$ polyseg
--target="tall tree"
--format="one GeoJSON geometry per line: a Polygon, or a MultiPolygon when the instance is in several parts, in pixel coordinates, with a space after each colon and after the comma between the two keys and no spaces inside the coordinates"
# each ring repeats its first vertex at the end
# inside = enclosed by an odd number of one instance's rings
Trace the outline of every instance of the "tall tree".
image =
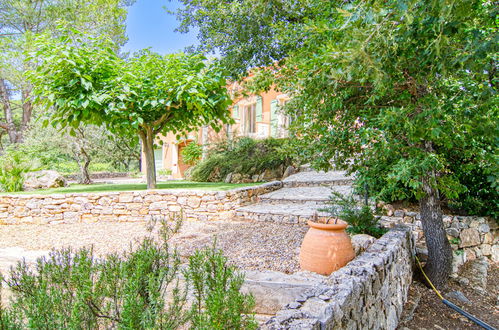
{"type": "Polygon", "coordinates": [[[226,88],[225,73],[211,64],[201,55],[172,54],[163,56],[149,51],[143,51],[128,59],[121,58],[115,51],[115,42],[105,38],[94,38],[83,35],[63,36],[55,41],[51,37],[39,38],[36,43],[37,51],[32,58],[40,58],[40,64],[30,75],[34,90],[41,104],[54,109],[51,119],[52,125],[70,129],[70,133],[75,134],[81,124],[106,125],[111,132],[135,132],[140,138],[146,162],[147,185],[148,189],[156,188],[156,174],[153,147],[157,134],[169,132],[181,134],[203,125],[209,125],[218,130],[219,120],[227,124],[230,120],[228,108],[230,101],[226,88]]]}
{"type": "Polygon", "coordinates": [[[23,135],[29,125],[33,111],[33,107],[31,99],[32,86],[23,79],[23,73],[36,64],[36,59],[32,62],[26,62],[23,53],[28,50],[32,43],[34,35],[48,31],[55,33],[57,26],[65,24],[75,28],[87,31],[95,35],[107,35],[114,39],[119,46],[126,42],[125,29],[126,7],[132,4],[135,0],[95,0],[91,1],[81,0],[3,0],[0,6],[0,104],[3,109],[3,116],[0,115],[0,130],[8,135],[10,143],[18,143],[23,141],[23,135]]]}
{"type": "Polygon", "coordinates": [[[381,163],[386,165],[380,174],[389,182],[396,182],[411,190],[420,203],[423,227],[429,254],[426,272],[438,287],[446,283],[450,270],[452,252],[444,230],[440,203],[442,196],[453,197],[464,188],[450,168],[450,150],[459,150],[470,163],[479,164],[492,173],[497,166],[497,143],[489,144],[497,134],[498,103],[497,92],[497,8],[491,0],[402,0],[340,1],[316,0],[219,2],[210,0],[183,0],[186,8],[179,12],[183,28],[193,26],[199,28],[202,40],[209,45],[220,49],[234,76],[255,64],[267,66],[260,73],[260,82],[273,82],[294,97],[288,108],[298,117],[296,128],[306,147],[304,152],[317,167],[329,168],[331,159],[352,171],[361,170],[363,175],[372,175],[371,169],[381,163]],[[263,34],[259,36],[251,29],[246,29],[245,14],[252,18],[253,7],[260,15],[263,34]],[[266,64],[252,61],[259,52],[266,52],[266,64]]]}

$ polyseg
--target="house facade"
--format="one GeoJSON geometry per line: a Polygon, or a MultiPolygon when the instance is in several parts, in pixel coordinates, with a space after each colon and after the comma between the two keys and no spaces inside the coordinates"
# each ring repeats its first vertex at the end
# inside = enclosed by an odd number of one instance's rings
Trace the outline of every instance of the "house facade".
{"type": "MultiPolygon", "coordinates": [[[[158,147],[155,151],[156,170],[158,174],[169,173],[175,179],[180,179],[184,177],[185,170],[189,167],[182,159],[182,149],[191,143],[197,143],[201,145],[205,148],[210,144],[233,138],[245,136],[257,139],[262,139],[270,137],[280,138],[288,136],[289,117],[281,112],[282,106],[290,99],[287,95],[271,89],[270,91],[261,93],[257,95],[237,96],[233,97],[233,103],[229,110],[235,123],[231,125],[224,125],[218,133],[209,126],[202,127],[196,131],[191,132],[184,137],[178,140],[174,133],[169,133],[165,136],[161,135],[157,137],[158,147]]],[[[231,95],[237,95],[241,88],[239,84],[234,83],[228,86],[231,95]]],[[[145,168],[143,160],[143,168],[145,168]]]]}

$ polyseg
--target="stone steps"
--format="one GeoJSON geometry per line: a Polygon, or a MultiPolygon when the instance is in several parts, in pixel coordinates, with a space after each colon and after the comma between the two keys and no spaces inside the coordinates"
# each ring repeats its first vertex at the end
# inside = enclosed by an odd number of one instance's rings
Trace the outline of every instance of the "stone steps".
{"type": "Polygon", "coordinates": [[[305,223],[317,216],[322,217],[328,217],[329,213],[319,210],[328,206],[327,203],[332,192],[333,191],[346,195],[352,193],[352,189],[351,184],[354,178],[341,171],[314,171],[309,168],[303,168],[304,171],[297,173],[286,178],[282,181],[283,188],[258,196],[258,203],[241,207],[236,210],[236,217],[247,220],[286,223],[305,223]]]}
{"type": "Polygon", "coordinates": [[[324,212],[318,211],[318,209],[325,207],[325,204],[308,204],[286,203],[273,204],[263,203],[254,204],[236,209],[236,216],[243,219],[249,220],[288,223],[305,223],[314,217],[316,212],[319,217],[327,216],[328,214],[324,212]]]}
{"type": "Polygon", "coordinates": [[[321,171],[306,171],[297,173],[288,177],[283,180],[283,187],[287,188],[296,187],[308,187],[329,186],[350,185],[353,181],[353,177],[349,176],[348,177],[344,171],[331,171],[327,172],[321,171]]]}
{"type": "Polygon", "coordinates": [[[346,195],[350,194],[352,190],[351,186],[346,186],[343,185],[339,186],[334,186],[328,187],[324,186],[310,187],[304,187],[284,188],[265,194],[259,196],[259,202],[263,204],[281,204],[283,203],[288,204],[293,203],[297,204],[318,205],[324,205],[328,201],[330,196],[333,191],[346,195]]]}

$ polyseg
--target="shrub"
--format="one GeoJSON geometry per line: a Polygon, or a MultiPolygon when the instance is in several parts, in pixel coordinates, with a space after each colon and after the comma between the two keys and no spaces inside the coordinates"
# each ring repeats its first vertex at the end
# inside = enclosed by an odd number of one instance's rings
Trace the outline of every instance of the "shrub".
{"type": "Polygon", "coordinates": [[[186,278],[192,287],[195,297],[195,301],[192,307],[192,328],[197,329],[257,329],[257,323],[252,315],[247,315],[254,308],[254,300],[252,296],[240,292],[241,287],[244,282],[244,277],[242,273],[238,273],[235,267],[227,265],[227,261],[220,251],[214,247],[198,251],[189,259],[189,267],[185,274],[186,278]]]}
{"type": "Polygon", "coordinates": [[[194,142],[191,142],[184,147],[181,152],[181,155],[184,162],[185,163],[189,165],[196,165],[200,160],[202,156],[203,150],[202,146],[194,142]]]}
{"type": "Polygon", "coordinates": [[[48,258],[38,258],[34,271],[23,261],[11,270],[9,279],[1,279],[13,292],[9,308],[0,305],[0,329],[40,328],[69,329],[176,329],[187,327],[198,329],[251,329],[257,327],[253,317],[244,315],[253,307],[252,297],[239,292],[244,279],[233,266],[227,265],[227,261],[219,251],[208,249],[195,253],[190,259],[189,266],[185,271],[187,281],[181,281],[180,256],[168,246],[168,239],[179,230],[181,222],[177,216],[170,219],[153,219],[148,225],[148,230],[153,231],[159,221],[159,240],[146,236],[136,248],[120,254],[112,254],[99,259],[94,256],[92,249],[73,250],[68,248],[51,252],[48,258]],[[188,308],[187,295],[190,285],[197,298],[192,308],[188,308]]]}
{"type": "MultiPolygon", "coordinates": [[[[499,221],[499,185],[498,166],[497,157],[492,151],[483,157],[482,161],[476,161],[473,157],[467,158],[462,150],[445,150],[448,166],[446,170],[450,179],[446,188],[453,193],[446,193],[442,190],[442,203],[456,213],[461,214],[484,216],[489,216],[499,221]],[[444,195],[451,195],[445,199],[444,195]]],[[[381,162],[378,158],[375,162],[367,163],[365,167],[358,170],[356,177],[356,186],[363,188],[365,184],[369,187],[370,193],[378,199],[388,203],[404,200],[416,203],[416,197],[410,187],[403,185],[398,177],[386,175],[398,160],[387,157],[381,162]]],[[[489,150],[494,150],[496,141],[481,142],[489,145],[489,150]]]]}
{"type": "Polygon", "coordinates": [[[250,177],[256,174],[260,174],[267,170],[275,170],[282,169],[294,163],[296,159],[292,155],[289,151],[291,148],[289,139],[280,139],[270,138],[262,140],[255,140],[247,137],[243,137],[230,141],[226,141],[214,145],[210,148],[207,158],[194,167],[190,173],[191,179],[195,181],[222,181],[230,173],[238,173],[250,177]]]}
{"type": "Polygon", "coordinates": [[[0,159],[0,185],[3,191],[10,192],[22,191],[24,182],[24,174],[31,171],[33,169],[33,165],[23,152],[15,149],[7,149],[4,155],[0,159]]]}
{"type": "Polygon", "coordinates": [[[333,216],[339,218],[349,224],[346,231],[351,234],[367,234],[377,238],[381,237],[388,230],[379,226],[378,221],[369,205],[360,205],[353,195],[345,196],[337,192],[333,192],[328,202],[329,206],[321,210],[328,212],[333,216]]]}
{"type": "Polygon", "coordinates": [[[143,240],[137,249],[120,255],[116,254],[107,256],[104,260],[97,260],[93,255],[92,250],[86,249],[75,251],[67,249],[52,252],[48,259],[38,259],[35,271],[31,271],[25,263],[20,263],[12,270],[10,279],[6,281],[14,295],[10,312],[17,320],[21,320],[31,328],[44,328],[49,324],[54,328],[128,328],[132,329],[157,327],[162,328],[175,328],[187,322],[189,314],[183,308],[186,301],[186,290],[181,288],[176,280],[180,263],[178,256],[170,251],[164,246],[155,243],[151,238],[143,240]],[[167,291],[173,304],[166,306],[165,298],[167,291]]]}

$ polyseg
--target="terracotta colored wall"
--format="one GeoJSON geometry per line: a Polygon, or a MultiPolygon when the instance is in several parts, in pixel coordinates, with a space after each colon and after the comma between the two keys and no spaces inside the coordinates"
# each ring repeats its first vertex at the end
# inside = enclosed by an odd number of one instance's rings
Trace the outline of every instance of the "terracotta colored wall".
{"type": "MultiPolygon", "coordinates": [[[[270,91],[260,94],[262,98],[262,120],[256,122],[257,128],[257,133],[261,129],[265,131],[265,136],[258,136],[258,138],[270,137],[270,128],[271,102],[277,98],[281,93],[271,89],[270,91]],[[267,127],[261,128],[261,125],[269,126],[267,127]]],[[[164,169],[172,169],[173,162],[178,164],[178,160],[172,162],[172,158],[176,158],[173,149],[179,147],[174,143],[178,142],[174,133],[169,133],[165,136],[157,136],[164,142],[163,149],[163,165],[164,169]]],[[[226,125],[221,124],[222,128],[218,133],[210,127],[208,129],[208,138],[207,136],[208,143],[214,143],[222,141],[227,138],[227,134],[226,125]]],[[[231,125],[232,136],[241,136],[240,121],[237,119],[235,124],[231,125]]],[[[203,132],[201,127],[198,131],[188,134],[197,136],[194,140],[199,144],[203,145],[203,132]]],[[[180,173],[173,173],[174,178],[181,178],[180,173]]],[[[242,98],[234,98],[234,104],[242,100],[242,98]]],[[[142,168],[145,169],[145,161],[143,156],[142,159],[142,168]]]]}

